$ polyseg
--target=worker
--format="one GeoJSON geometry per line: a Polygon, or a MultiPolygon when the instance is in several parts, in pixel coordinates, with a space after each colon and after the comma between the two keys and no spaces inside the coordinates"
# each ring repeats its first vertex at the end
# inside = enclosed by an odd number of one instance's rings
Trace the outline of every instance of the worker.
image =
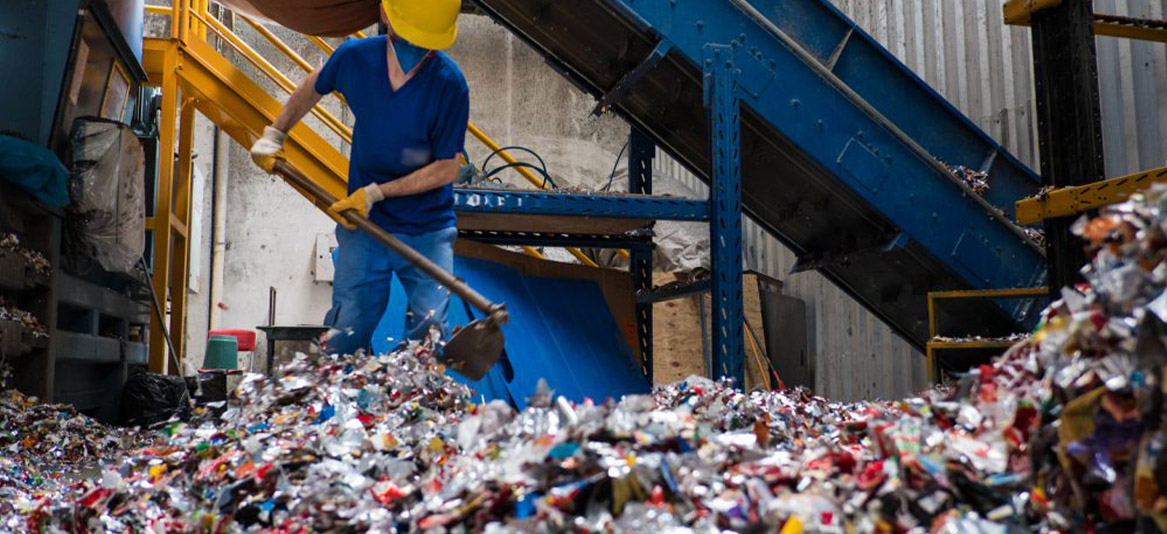
{"type": "Polygon", "coordinates": [[[387,35],[347,41],[336,49],[325,65],[305,78],[290,97],[279,116],[250,150],[255,163],[271,174],[290,130],[323,96],[336,91],[344,96],[355,117],[348,178],[348,196],[331,205],[327,212],[340,223],[336,229],[338,248],[331,308],[324,321],[334,332],[327,344],[328,353],[351,354],[370,347],[373,334],[388,306],[392,276],[396,274],[405,290],[408,306],[404,331],[410,339],[425,339],[433,326],[444,333],[449,295],[443,286],[368,235],[352,227],[338,214],[350,210],[365,216],[444,269],[453,271],[453,252],[456,235],[452,185],[459,173],[469,113],[469,89],[459,66],[443,52],[455,42],[461,0],[381,0],[381,19],[388,29],[387,35]]]}

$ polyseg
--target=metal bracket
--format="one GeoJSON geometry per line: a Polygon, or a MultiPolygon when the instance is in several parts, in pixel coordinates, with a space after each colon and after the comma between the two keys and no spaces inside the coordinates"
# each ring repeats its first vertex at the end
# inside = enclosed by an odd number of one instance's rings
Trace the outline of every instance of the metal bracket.
{"type": "Polygon", "coordinates": [[[706,278],[688,282],[677,282],[651,288],[647,290],[638,290],[636,294],[636,300],[637,304],[644,304],[660,302],[682,298],[698,294],[709,292],[712,286],[711,279],[706,278]]]}
{"type": "MultiPolygon", "coordinates": [[[[1161,20],[1143,19],[1109,14],[1093,13],[1093,30],[1095,35],[1158,42],[1167,42],[1167,21],[1161,20]]],[[[1008,0],[1004,5],[1004,20],[1006,24],[1024,26],[1030,26],[1035,13],[1060,5],[1062,0],[1008,0]]]]}
{"type": "Polygon", "coordinates": [[[1011,25],[1029,25],[1035,13],[1057,6],[1061,4],[1061,0],[1007,0],[1003,7],[1004,23],[1011,25]]]}
{"type": "Polygon", "coordinates": [[[637,83],[661,61],[671,49],[672,45],[667,40],[661,40],[647,57],[631,71],[622,76],[611,89],[602,95],[592,113],[597,116],[607,111],[627,94],[631,89],[637,83]]]}
{"type": "Polygon", "coordinates": [[[472,230],[460,229],[458,237],[492,245],[566,247],[632,250],[646,250],[651,252],[654,248],[652,231],[648,228],[642,228],[619,235],[585,234],[561,234],[532,231],[528,232],[512,231],[472,230]]]}
{"type": "Polygon", "coordinates": [[[1019,225],[1034,225],[1049,219],[1076,215],[1085,211],[1124,201],[1134,194],[1147,189],[1153,184],[1167,182],[1167,166],[1127,176],[1114,178],[1080,186],[1070,186],[1048,191],[1036,196],[1023,199],[1016,203],[1016,217],[1019,225]]]}

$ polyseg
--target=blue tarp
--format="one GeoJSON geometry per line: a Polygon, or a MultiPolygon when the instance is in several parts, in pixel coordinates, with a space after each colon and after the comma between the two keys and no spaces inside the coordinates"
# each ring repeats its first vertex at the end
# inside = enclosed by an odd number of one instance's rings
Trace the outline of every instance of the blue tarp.
{"type": "Polygon", "coordinates": [[[53,152],[45,148],[19,138],[0,134],[0,178],[20,186],[46,205],[56,207],[63,207],[69,204],[69,196],[65,185],[70,174],[53,152]]]}
{"type": "MultiPolygon", "coordinates": [[[[455,377],[469,385],[486,400],[502,399],[522,410],[542,377],[555,392],[577,402],[590,398],[597,402],[627,394],[648,392],[650,387],[631,357],[631,353],[598,285],[594,281],[522,276],[513,268],[487,261],[457,257],[454,270],[473,287],[493,301],[506,303],[512,321],[502,328],[506,339],[504,359],[480,381],[470,381],[452,372],[455,377]],[[508,381],[505,367],[508,361],[514,376],[508,381]]],[[[395,280],[386,314],[374,335],[373,346],[377,353],[392,349],[402,337],[406,304],[403,287],[395,280]]],[[[449,320],[451,327],[468,324],[473,311],[455,296],[451,301],[449,320]]]]}

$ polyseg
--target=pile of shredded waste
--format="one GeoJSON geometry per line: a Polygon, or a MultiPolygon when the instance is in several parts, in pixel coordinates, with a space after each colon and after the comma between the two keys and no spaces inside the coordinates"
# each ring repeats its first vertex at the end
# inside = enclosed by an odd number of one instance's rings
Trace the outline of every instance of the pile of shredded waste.
{"type": "Polygon", "coordinates": [[[33,337],[39,339],[47,339],[49,336],[47,328],[31,313],[8,303],[3,297],[0,297],[0,321],[16,323],[33,337]]]}
{"type": "MultiPolygon", "coordinates": [[[[500,402],[476,404],[469,388],[451,379],[426,346],[414,344],[389,355],[295,360],[276,380],[248,374],[221,416],[168,424],[150,444],[108,459],[99,475],[50,490],[7,484],[2,527],[13,532],[165,532],[302,534],[326,532],[701,532],[1022,534],[1163,532],[1167,524],[1167,437],[1163,423],[1167,322],[1167,196],[1158,190],[1074,226],[1095,252],[1083,273],[1088,283],[1069,289],[1046,311],[1033,337],[948,388],[897,402],[834,403],[803,390],[743,393],[727,382],[695,378],[615,401],[574,403],[542,387],[522,413],[500,402]]],[[[17,437],[5,440],[6,461],[35,472],[39,451],[17,437]]],[[[0,422],[10,432],[21,413],[4,410],[0,422]]]]}
{"type": "MultiPolygon", "coordinates": [[[[39,531],[45,508],[55,504],[68,505],[78,494],[71,489],[86,487],[78,481],[90,479],[99,472],[101,459],[116,459],[145,442],[146,438],[133,431],[108,427],[78,413],[69,405],[44,403],[13,390],[0,391],[0,533],[39,531]]],[[[10,369],[0,365],[0,390],[10,376],[10,369]]]]}
{"type": "Polygon", "coordinates": [[[10,233],[0,233],[0,252],[7,251],[12,251],[25,260],[26,263],[42,278],[47,279],[52,273],[51,262],[41,253],[24,247],[20,245],[20,241],[17,235],[10,233]]]}

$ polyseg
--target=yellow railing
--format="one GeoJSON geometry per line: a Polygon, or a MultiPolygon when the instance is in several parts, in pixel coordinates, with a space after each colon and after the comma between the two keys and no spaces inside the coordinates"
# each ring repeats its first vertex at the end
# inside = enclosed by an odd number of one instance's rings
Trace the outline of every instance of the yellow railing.
{"type": "MultiPolygon", "coordinates": [[[[170,37],[184,43],[193,36],[205,41],[209,33],[214,34],[283,91],[289,94],[295,90],[296,84],[232,30],[208,11],[210,0],[173,0],[171,6],[148,5],[145,9],[148,14],[171,17],[170,37]]],[[[283,55],[304,71],[310,73],[315,68],[276,35],[261,24],[245,16],[235,14],[245,23],[283,55]]],[[[350,127],[330,112],[321,104],[317,104],[310,112],[344,142],[351,144],[353,133],[350,127]]],[[[519,161],[472,123],[468,123],[468,132],[488,149],[496,153],[507,164],[514,165],[519,161]]],[[[515,165],[514,170],[535,187],[545,189],[549,184],[526,168],[515,165]]],[[[335,49],[324,40],[315,36],[303,36],[326,53],[331,54],[335,49]]],[[[596,267],[596,263],[578,249],[568,248],[569,252],[583,264],[596,267]]],[[[524,246],[523,250],[532,255],[541,258],[542,254],[532,247],[524,246]]],[[[356,38],[366,38],[365,33],[358,31],[351,35],[356,38]]],[[[348,106],[341,95],[336,94],[342,104],[348,106]]],[[[627,259],[627,251],[619,250],[620,255],[627,259]]]]}

